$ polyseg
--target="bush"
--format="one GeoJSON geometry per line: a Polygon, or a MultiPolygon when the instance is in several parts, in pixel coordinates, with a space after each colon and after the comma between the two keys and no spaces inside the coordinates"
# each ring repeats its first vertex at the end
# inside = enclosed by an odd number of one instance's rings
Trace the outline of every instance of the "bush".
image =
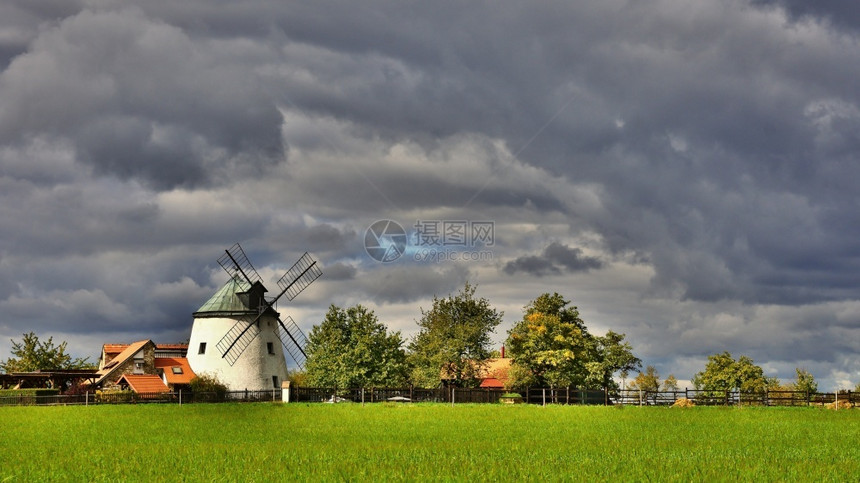
{"type": "Polygon", "coordinates": [[[190,381],[190,385],[191,389],[194,394],[209,393],[214,393],[217,400],[224,400],[228,389],[226,385],[220,381],[216,375],[208,373],[201,373],[190,381]]]}
{"type": "Polygon", "coordinates": [[[27,389],[0,389],[0,397],[36,396],[53,396],[59,394],[59,389],[37,388],[31,388],[27,389]]]}

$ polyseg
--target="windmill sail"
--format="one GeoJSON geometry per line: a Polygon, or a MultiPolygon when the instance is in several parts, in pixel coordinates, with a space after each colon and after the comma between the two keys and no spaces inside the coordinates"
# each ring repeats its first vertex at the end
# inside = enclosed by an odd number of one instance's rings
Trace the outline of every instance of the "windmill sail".
{"type": "Polygon", "coordinates": [[[321,271],[316,263],[306,251],[299,259],[277,282],[279,287],[283,288],[282,295],[286,293],[288,299],[292,300],[321,275],[321,271]]]}
{"type": "Polygon", "coordinates": [[[246,316],[237,321],[233,326],[219,341],[215,347],[222,353],[222,357],[232,366],[254,339],[259,335],[260,331],[255,319],[246,316]]]}
{"type": "Polygon", "coordinates": [[[308,341],[304,334],[291,317],[287,316],[284,320],[279,319],[279,329],[277,334],[284,348],[295,362],[300,369],[304,370],[304,365],[306,361],[306,356],[304,349],[308,341]]]}
{"type": "Polygon", "coordinates": [[[241,274],[243,279],[247,280],[250,285],[256,282],[261,282],[261,278],[253,266],[240,245],[236,243],[221,256],[218,260],[219,265],[233,278],[241,274]]]}

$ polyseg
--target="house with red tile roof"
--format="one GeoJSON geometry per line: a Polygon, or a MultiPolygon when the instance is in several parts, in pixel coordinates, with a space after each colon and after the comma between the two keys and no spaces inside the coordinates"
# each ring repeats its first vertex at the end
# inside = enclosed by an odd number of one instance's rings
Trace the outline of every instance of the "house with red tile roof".
{"type": "Polygon", "coordinates": [[[480,386],[482,388],[503,389],[509,378],[509,373],[512,359],[502,357],[485,360],[485,365],[480,375],[482,380],[480,386]]]}
{"type": "MultiPolygon", "coordinates": [[[[477,374],[476,378],[480,381],[480,388],[503,389],[509,379],[509,375],[512,359],[505,357],[505,348],[502,347],[500,357],[487,359],[481,362],[480,366],[477,370],[477,374]]],[[[450,384],[452,379],[447,370],[443,368],[440,373],[440,377],[444,385],[450,384]]],[[[478,365],[476,361],[472,361],[473,366],[478,365]]]]}
{"type": "MultiPolygon", "coordinates": [[[[155,346],[155,358],[172,357],[186,357],[188,349],[188,343],[160,343],[155,346]]],[[[103,345],[98,364],[99,369],[110,363],[113,359],[129,347],[130,344],[120,343],[108,343],[103,345]]]]}
{"type": "Polygon", "coordinates": [[[143,340],[128,344],[104,344],[96,379],[92,386],[110,390],[124,388],[139,392],[161,392],[188,388],[190,382],[196,375],[191,369],[185,356],[188,344],[156,344],[150,340],[143,340]]]}
{"type": "Polygon", "coordinates": [[[165,385],[173,391],[190,388],[190,382],[196,375],[191,368],[186,358],[156,358],[154,364],[159,376],[165,385]]]}

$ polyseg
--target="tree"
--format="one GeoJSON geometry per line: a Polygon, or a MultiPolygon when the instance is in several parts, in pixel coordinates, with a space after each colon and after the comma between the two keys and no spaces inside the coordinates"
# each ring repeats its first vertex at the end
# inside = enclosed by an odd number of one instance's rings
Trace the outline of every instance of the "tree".
{"type": "Polygon", "coordinates": [[[606,335],[588,338],[590,341],[589,360],[586,364],[587,373],[585,386],[592,389],[605,388],[616,390],[618,386],[613,376],[617,371],[624,379],[629,372],[641,367],[641,360],[633,355],[631,345],[625,339],[625,335],[609,330],[606,335]]]}
{"type": "Polygon", "coordinates": [[[526,369],[525,373],[530,375],[533,380],[533,384],[560,387],[584,384],[586,376],[586,356],[589,344],[580,328],[575,324],[562,322],[558,315],[533,312],[527,314],[522,321],[517,324],[510,330],[507,345],[510,349],[510,354],[513,360],[512,365],[526,369]]]}
{"type": "Polygon", "coordinates": [[[412,380],[415,385],[421,387],[436,387],[442,382],[442,373],[450,383],[457,386],[475,386],[478,382],[477,378],[484,368],[485,361],[491,354],[491,341],[490,336],[501,322],[503,314],[492,308],[487,298],[475,298],[476,287],[467,282],[462,290],[457,294],[442,298],[434,297],[432,308],[427,311],[422,310],[422,317],[417,323],[420,329],[409,345],[410,361],[413,365],[412,380]]]}
{"type": "Polygon", "coordinates": [[[344,309],[331,305],[322,324],[313,327],[308,339],[305,382],[311,386],[350,388],[380,386],[396,387],[404,384],[408,374],[406,355],[403,348],[404,342],[399,332],[388,333],[386,326],[379,322],[373,311],[359,305],[344,309]]]}
{"type": "Polygon", "coordinates": [[[648,365],[644,374],[641,370],[635,379],[631,382],[630,387],[632,389],[642,391],[648,391],[655,392],[659,390],[660,386],[660,379],[659,374],[654,366],[648,365]]]}
{"type": "Polygon", "coordinates": [[[20,343],[12,340],[12,353],[15,357],[9,358],[4,362],[0,362],[0,370],[7,373],[18,372],[30,372],[38,370],[55,369],[65,370],[70,369],[86,369],[93,368],[93,364],[89,362],[87,358],[73,358],[66,352],[67,342],[63,342],[58,346],[54,346],[53,337],[42,343],[34,332],[23,334],[23,339],[20,343]]]}
{"type": "Polygon", "coordinates": [[[818,385],[813,375],[804,369],[796,368],[796,379],[791,385],[791,389],[795,391],[802,391],[810,394],[818,392],[818,385]]]}
{"type": "Polygon", "coordinates": [[[589,388],[603,388],[618,389],[613,377],[616,372],[620,372],[624,378],[628,372],[641,366],[641,361],[632,354],[632,347],[624,340],[625,336],[610,330],[602,337],[590,334],[576,307],[557,293],[544,293],[524,307],[524,318],[510,330],[507,343],[512,359],[512,385],[519,387],[530,385],[548,385],[552,387],[572,385],[589,388]]]}
{"type": "Polygon", "coordinates": [[[677,380],[673,374],[669,374],[663,382],[661,387],[662,391],[678,391],[679,389],[677,380]]]}
{"type": "Polygon", "coordinates": [[[778,379],[765,376],[762,368],[754,363],[752,359],[746,356],[741,356],[738,360],[734,360],[729,351],[709,356],[705,369],[693,377],[692,382],[698,390],[714,391],[737,390],[744,392],[762,392],[769,388],[775,387],[779,385],[778,379]]]}

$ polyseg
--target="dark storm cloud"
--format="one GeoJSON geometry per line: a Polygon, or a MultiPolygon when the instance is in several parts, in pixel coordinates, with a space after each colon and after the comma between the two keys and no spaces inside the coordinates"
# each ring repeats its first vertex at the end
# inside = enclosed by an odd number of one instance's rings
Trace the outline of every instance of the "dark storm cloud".
{"type": "Polygon", "coordinates": [[[80,2],[13,0],[0,6],[0,303],[10,318],[0,322],[14,333],[29,325],[60,329],[60,322],[25,310],[34,304],[62,314],[82,334],[107,324],[127,335],[144,325],[174,335],[187,326],[188,313],[224,280],[213,260],[236,240],[244,243],[259,270],[276,277],[305,249],[315,253],[332,276],[300,303],[376,301],[382,306],[422,301],[454,291],[481,269],[466,265],[369,264],[361,242],[364,229],[376,219],[494,219],[501,235],[494,254],[509,262],[485,284],[506,295],[502,303],[521,306],[543,286],[512,287],[509,274],[529,273],[538,285],[549,274],[577,284],[589,270],[587,292],[604,315],[627,303],[625,310],[605,324],[629,333],[648,355],[666,359],[665,341],[684,340],[679,356],[698,361],[722,349],[755,351],[756,361],[789,359],[793,352],[810,359],[827,346],[835,351],[825,358],[850,374],[846,353],[856,352],[856,320],[848,318],[860,280],[860,218],[856,208],[860,145],[860,51],[856,50],[858,15],[848,2],[708,0],[704,2],[610,1],[519,3],[443,2],[410,5],[379,1],[351,5],[325,0],[304,4],[262,0],[231,3],[103,0],[80,2]],[[546,239],[578,240],[553,244],[538,254],[519,256],[546,239]]]}
{"type": "Polygon", "coordinates": [[[257,175],[260,169],[283,160],[279,129],[281,118],[271,100],[259,91],[256,76],[240,62],[220,63],[221,59],[232,54],[254,57],[265,55],[265,48],[242,44],[218,43],[197,44],[180,30],[132,10],[113,12],[84,11],[52,25],[33,42],[26,53],[17,56],[0,76],[0,139],[11,144],[44,135],[70,140],[78,152],[78,160],[95,168],[95,173],[143,181],[158,189],[225,183],[224,177],[257,175]]]}
{"type": "Polygon", "coordinates": [[[822,17],[839,26],[854,29],[860,28],[860,12],[856,7],[856,3],[850,0],[754,0],[753,4],[778,6],[785,7],[792,16],[801,20],[805,16],[822,17]]]}
{"type": "Polygon", "coordinates": [[[509,275],[513,275],[520,271],[539,277],[564,273],[585,272],[603,267],[603,263],[599,258],[586,256],[580,248],[573,248],[557,242],[553,242],[545,248],[541,255],[533,255],[523,256],[506,263],[502,271],[509,275]]]}

